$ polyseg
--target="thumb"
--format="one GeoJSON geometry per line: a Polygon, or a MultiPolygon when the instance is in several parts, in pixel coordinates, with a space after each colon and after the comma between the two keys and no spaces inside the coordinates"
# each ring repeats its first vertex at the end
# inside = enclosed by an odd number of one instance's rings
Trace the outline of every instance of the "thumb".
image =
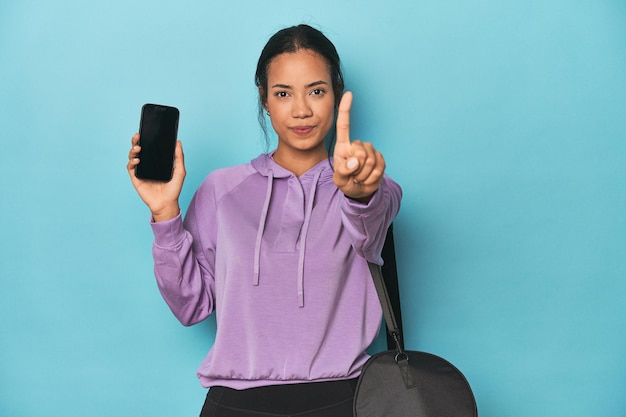
{"type": "Polygon", "coordinates": [[[347,173],[349,174],[357,170],[359,166],[359,163],[357,158],[353,157],[350,157],[346,162],[347,173]]]}

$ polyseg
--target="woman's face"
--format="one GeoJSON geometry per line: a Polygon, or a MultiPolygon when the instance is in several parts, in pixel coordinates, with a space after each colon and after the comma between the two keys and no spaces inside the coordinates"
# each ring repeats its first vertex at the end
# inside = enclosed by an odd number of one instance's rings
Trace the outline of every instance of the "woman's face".
{"type": "Polygon", "coordinates": [[[330,73],[326,61],[319,55],[310,50],[302,49],[294,53],[284,53],[277,56],[272,60],[268,68],[267,99],[265,106],[270,115],[271,123],[279,138],[277,151],[282,157],[310,155],[326,156],[324,141],[334,121],[335,101],[330,73]]]}

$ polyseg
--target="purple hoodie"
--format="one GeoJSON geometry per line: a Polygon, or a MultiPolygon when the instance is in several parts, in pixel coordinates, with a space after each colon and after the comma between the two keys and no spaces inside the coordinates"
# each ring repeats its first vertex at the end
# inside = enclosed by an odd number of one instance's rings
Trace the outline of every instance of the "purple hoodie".
{"type": "Polygon", "coordinates": [[[185,325],[197,324],[215,311],[217,324],[216,341],[197,372],[204,387],[219,385],[239,389],[269,385],[355,378],[368,357],[365,351],[377,335],[381,321],[381,308],[371,279],[366,260],[381,264],[380,254],[388,227],[398,212],[401,198],[401,188],[386,175],[368,205],[361,204],[344,196],[333,183],[330,163],[324,160],[299,177],[275,163],[270,155],[263,154],[248,164],[217,170],[209,175],[194,195],[183,224],[180,216],[171,220],[152,224],[155,237],[153,249],[157,282],[162,295],[176,317],[185,325]]]}

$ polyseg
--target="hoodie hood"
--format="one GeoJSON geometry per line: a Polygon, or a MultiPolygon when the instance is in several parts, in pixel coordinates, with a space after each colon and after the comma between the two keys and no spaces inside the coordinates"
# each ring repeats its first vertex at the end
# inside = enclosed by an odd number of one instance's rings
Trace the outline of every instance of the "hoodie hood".
{"type": "Polygon", "coordinates": [[[277,164],[272,157],[273,153],[263,154],[251,161],[252,167],[261,175],[267,177],[265,198],[256,236],[254,255],[253,285],[260,285],[260,264],[263,236],[275,181],[287,181],[289,189],[287,198],[289,209],[283,211],[283,223],[295,226],[297,235],[299,255],[297,285],[299,307],[304,307],[304,265],[306,253],[306,243],[318,185],[332,180],[333,173],[329,161],[325,159],[300,176],[298,177],[290,171],[277,164]]]}

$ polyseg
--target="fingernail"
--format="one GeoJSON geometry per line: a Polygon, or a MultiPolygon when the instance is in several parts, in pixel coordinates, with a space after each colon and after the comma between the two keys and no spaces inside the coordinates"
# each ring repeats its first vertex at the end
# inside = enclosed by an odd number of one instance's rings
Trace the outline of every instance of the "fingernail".
{"type": "Polygon", "coordinates": [[[356,158],[352,158],[348,160],[346,165],[348,169],[352,170],[353,169],[357,167],[358,163],[357,159],[356,158]]]}

